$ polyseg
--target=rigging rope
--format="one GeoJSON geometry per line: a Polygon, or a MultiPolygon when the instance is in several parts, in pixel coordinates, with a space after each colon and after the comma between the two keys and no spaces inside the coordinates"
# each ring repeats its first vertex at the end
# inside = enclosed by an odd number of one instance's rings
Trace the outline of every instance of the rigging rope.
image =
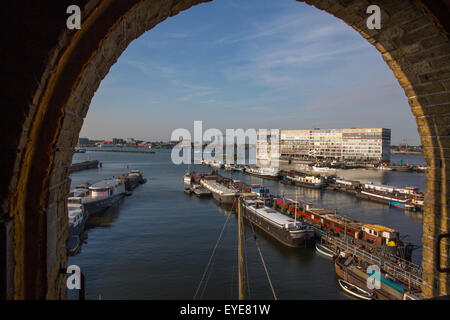
{"type": "Polygon", "coordinates": [[[264,267],[265,272],[270,286],[275,300],[278,300],[273,286],[271,281],[270,276],[263,257],[262,252],[259,246],[256,238],[256,234],[253,227],[253,225],[251,222],[252,230],[253,230],[255,243],[259,253],[262,263],[264,267]]]}
{"type": "Polygon", "coordinates": [[[205,276],[208,271],[209,267],[214,256],[217,248],[219,244],[226,226],[231,216],[229,214],[223,226],[216,243],[214,248],[212,252],[207,265],[205,269],[199,284],[196,289],[195,293],[194,294],[193,300],[195,300],[197,296],[199,290],[204,280],[205,276]]]}

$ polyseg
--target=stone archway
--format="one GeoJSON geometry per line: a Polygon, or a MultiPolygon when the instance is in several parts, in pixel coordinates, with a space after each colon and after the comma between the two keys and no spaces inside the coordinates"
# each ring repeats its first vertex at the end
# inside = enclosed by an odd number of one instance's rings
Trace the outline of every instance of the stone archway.
{"type": "MultiPolygon", "coordinates": [[[[67,235],[64,228],[67,223],[65,199],[70,187],[68,172],[76,142],[91,100],[101,81],[130,42],[165,19],[204,1],[192,0],[151,1],[147,0],[81,0],[77,1],[49,0],[44,12],[36,3],[22,9],[15,1],[10,1],[3,12],[10,14],[1,20],[7,30],[12,28],[6,40],[10,45],[10,51],[1,54],[6,82],[3,86],[7,108],[3,111],[2,128],[6,129],[1,139],[6,154],[4,166],[0,170],[2,181],[0,188],[1,220],[11,231],[4,234],[11,258],[6,263],[6,296],[10,298],[62,298],[66,296],[64,275],[59,271],[68,264],[64,245],[67,235]],[[77,3],[83,9],[82,28],[77,31],[66,30],[66,7],[77,3]]],[[[344,21],[377,48],[404,90],[417,123],[427,163],[423,245],[423,292],[429,297],[450,293],[450,278],[448,274],[438,273],[434,267],[435,255],[434,251],[435,239],[440,233],[449,232],[448,199],[450,152],[449,126],[450,122],[450,47],[445,3],[421,0],[305,0],[305,2],[327,12],[344,21]],[[366,8],[373,3],[381,7],[382,30],[369,30],[366,25],[366,8]]],[[[441,246],[442,266],[448,266],[448,246],[441,246]]]]}

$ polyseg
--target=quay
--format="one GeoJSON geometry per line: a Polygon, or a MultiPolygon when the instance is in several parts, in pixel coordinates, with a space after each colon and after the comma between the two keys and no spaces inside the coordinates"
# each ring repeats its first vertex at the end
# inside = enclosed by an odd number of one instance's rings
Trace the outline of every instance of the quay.
{"type": "Polygon", "coordinates": [[[69,173],[70,173],[83,170],[97,168],[100,166],[101,168],[101,162],[100,164],[98,160],[88,160],[86,161],[77,163],[73,163],[70,167],[69,169],[69,173]]]}

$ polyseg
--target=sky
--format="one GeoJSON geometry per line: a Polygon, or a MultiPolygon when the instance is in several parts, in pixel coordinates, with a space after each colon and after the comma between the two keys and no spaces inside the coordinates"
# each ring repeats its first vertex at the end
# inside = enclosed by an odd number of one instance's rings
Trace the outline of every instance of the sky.
{"type": "Polygon", "coordinates": [[[354,30],[339,19],[306,4],[290,0],[215,0],[194,7],[162,22],[131,43],[102,82],[92,101],[80,135],[92,139],[133,138],[148,141],[169,140],[173,129],[185,128],[192,132],[194,120],[203,120],[203,128],[234,129],[295,129],[369,127],[392,128],[392,144],[406,142],[411,145],[420,144],[417,126],[403,90],[382,58],[380,53],[354,30]]]}

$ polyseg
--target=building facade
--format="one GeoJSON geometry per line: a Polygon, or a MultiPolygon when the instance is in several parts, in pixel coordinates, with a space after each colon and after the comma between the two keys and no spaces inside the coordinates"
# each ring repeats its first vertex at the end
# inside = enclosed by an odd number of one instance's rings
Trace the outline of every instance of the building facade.
{"type": "MultiPolygon", "coordinates": [[[[367,161],[390,161],[390,153],[391,130],[384,128],[353,128],[349,129],[323,129],[301,130],[279,130],[279,155],[281,160],[344,160],[367,161]]],[[[266,154],[268,139],[262,139],[258,133],[258,138],[257,159],[266,159],[268,154],[266,154]]]]}

